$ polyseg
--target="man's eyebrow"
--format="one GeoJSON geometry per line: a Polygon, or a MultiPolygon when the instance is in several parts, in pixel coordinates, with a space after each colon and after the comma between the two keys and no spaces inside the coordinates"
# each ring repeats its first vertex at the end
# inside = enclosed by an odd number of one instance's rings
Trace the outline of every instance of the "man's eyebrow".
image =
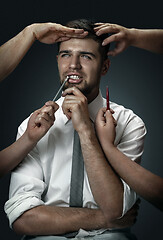
{"type": "MultiPolygon", "coordinates": [[[[80,54],[83,54],[90,55],[95,58],[96,58],[96,55],[94,53],[86,51],[79,51],[80,54]]],[[[73,51],[69,50],[63,50],[59,51],[58,55],[62,54],[63,53],[70,53],[73,51]]]]}
{"type": "Polygon", "coordinates": [[[70,53],[72,51],[66,50],[62,50],[61,52],[60,50],[58,54],[66,53],[70,53]]]}

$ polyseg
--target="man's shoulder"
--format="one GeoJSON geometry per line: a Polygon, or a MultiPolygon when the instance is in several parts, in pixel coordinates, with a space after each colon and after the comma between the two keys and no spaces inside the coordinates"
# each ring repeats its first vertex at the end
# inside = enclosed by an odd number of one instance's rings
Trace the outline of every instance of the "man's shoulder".
{"type": "MultiPolygon", "coordinates": [[[[117,122],[116,131],[116,135],[115,144],[119,146],[120,147],[119,143],[120,145],[121,143],[121,150],[123,149],[123,145],[124,147],[126,143],[128,147],[130,145],[132,150],[134,146],[140,146],[142,146],[142,149],[135,148],[137,153],[137,149],[142,151],[144,138],[147,132],[145,125],[142,119],[137,115],[133,112],[133,110],[126,108],[124,106],[116,104],[117,103],[111,103],[110,106],[114,111],[115,112],[113,115],[113,116],[117,122]]],[[[132,154],[134,160],[135,159],[138,157],[137,154],[134,156],[132,154]]]]}
{"type": "Polygon", "coordinates": [[[115,113],[113,114],[115,115],[113,115],[116,120],[121,122],[122,123],[124,122],[129,123],[127,122],[133,121],[137,123],[137,124],[141,124],[144,125],[144,123],[142,119],[132,110],[116,103],[112,102],[110,104],[111,109],[113,109],[115,113]]]}

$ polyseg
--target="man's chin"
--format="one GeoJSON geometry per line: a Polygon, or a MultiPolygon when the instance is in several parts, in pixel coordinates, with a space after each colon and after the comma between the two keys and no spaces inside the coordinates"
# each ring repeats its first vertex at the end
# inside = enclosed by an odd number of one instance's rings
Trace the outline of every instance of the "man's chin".
{"type": "Polygon", "coordinates": [[[79,89],[86,97],[90,94],[91,90],[88,86],[84,86],[84,87],[79,83],[67,83],[64,87],[63,91],[64,90],[65,90],[69,88],[75,87],[79,89]]]}
{"type": "Polygon", "coordinates": [[[77,88],[82,92],[83,91],[81,86],[79,85],[81,84],[73,83],[68,83],[64,86],[63,90],[65,90],[69,88],[76,87],[77,88]]]}

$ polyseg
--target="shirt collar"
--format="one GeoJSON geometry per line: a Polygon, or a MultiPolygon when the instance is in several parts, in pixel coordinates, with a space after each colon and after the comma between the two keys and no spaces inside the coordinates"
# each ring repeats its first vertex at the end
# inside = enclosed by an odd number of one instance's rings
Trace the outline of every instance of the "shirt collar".
{"type": "Polygon", "coordinates": [[[90,113],[90,118],[94,123],[97,114],[100,108],[104,107],[104,101],[100,90],[99,89],[99,93],[98,96],[88,105],[89,115],[90,113]]]}
{"type": "MultiPolygon", "coordinates": [[[[98,95],[92,102],[88,104],[88,108],[90,116],[90,118],[94,123],[97,114],[100,108],[104,107],[104,103],[102,95],[100,90],[99,89],[99,93],[98,95]]],[[[64,124],[66,124],[70,121],[72,120],[68,120],[65,114],[63,114],[63,120],[64,124]]],[[[61,97],[57,102],[60,106],[61,108],[64,98],[65,97],[61,97]]]]}

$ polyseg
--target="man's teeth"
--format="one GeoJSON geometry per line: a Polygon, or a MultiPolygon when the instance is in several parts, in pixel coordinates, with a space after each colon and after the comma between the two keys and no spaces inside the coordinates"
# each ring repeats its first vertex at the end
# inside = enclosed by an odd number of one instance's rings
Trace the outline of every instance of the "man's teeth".
{"type": "Polygon", "coordinates": [[[71,75],[68,77],[75,80],[80,78],[78,77],[80,76],[75,75],[71,75]]]}

